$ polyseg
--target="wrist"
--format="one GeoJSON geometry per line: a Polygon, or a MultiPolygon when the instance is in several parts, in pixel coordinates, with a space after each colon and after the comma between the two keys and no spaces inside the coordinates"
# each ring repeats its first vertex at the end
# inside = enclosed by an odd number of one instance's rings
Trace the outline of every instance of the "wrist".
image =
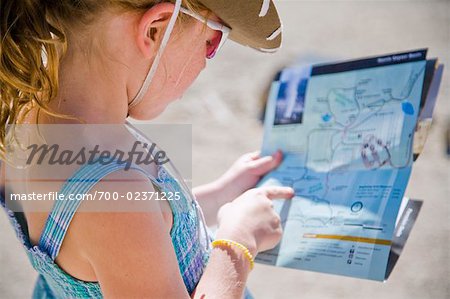
{"type": "Polygon", "coordinates": [[[217,203],[218,207],[220,207],[229,202],[230,202],[236,198],[234,197],[230,197],[229,194],[228,185],[226,180],[221,177],[211,182],[206,185],[207,189],[209,192],[209,196],[214,198],[215,202],[217,203]]]}
{"type": "Polygon", "coordinates": [[[219,228],[217,231],[216,236],[216,240],[218,239],[222,239],[234,241],[240,244],[241,244],[248,249],[249,253],[251,254],[253,258],[257,255],[258,251],[257,248],[256,241],[253,237],[249,236],[246,236],[242,233],[238,233],[228,232],[219,228]]]}
{"type": "Polygon", "coordinates": [[[238,190],[242,189],[239,186],[239,181],[236,181],[233,177],[226,173],[217,179],[214,183],[217,187],[218,190],[220,190],[220,195],[222,199],[221,199],[224,205],[225,204],[232,201],[242,194],[243,193],[238,190]]]}
{"type": "Polygon", "coordinates": [[[209,183],[194,187],[192,190],[192,192],[195,196],[198,201],[206,200],[210,200],[212,197],[216,202],[217,200],[217,196],[220,195],[221,189],[222,187],[220,183],[216,180],[214,181],[209,183]]]}
{"type": "Polygon", "coordinates": [[[218,248],[222,250],[227,252],[231,256],[234,263],[242,266],[250,272],[254,266],[254,257],[245,246],[238,242],[232,240],[226,239],[217,239],[212,242],[212,248],[218,248]]]}

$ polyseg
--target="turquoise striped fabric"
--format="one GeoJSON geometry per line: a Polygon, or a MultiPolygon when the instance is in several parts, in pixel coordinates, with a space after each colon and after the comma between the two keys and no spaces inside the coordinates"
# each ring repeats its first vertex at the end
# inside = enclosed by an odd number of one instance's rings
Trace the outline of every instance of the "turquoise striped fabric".
{"type": "MultiPolygon", "coordinates": [[[[31,247],[28,235],[22,228],[24,224],[19,222],[15,214],[6,208],[3,199],[2,206],[7,212],[19,238],[34,268],[40,273],[34,289],[33,298],[103,298],[99,283],[81,281],[71,276],[59,267],[54,261],[57,256],[71,221],[79,206],[81,201],[75,200],[56,201],[46,223],[38,245],[31,247]]],[[[201,234],[202,217],[200,217],[193,195],[167,170],[163,167],[158,168],[158,177],[155,178],[147,174],[140,168],[134,166],[131,168],[145,173],[158,189],[167,192],[180,192],[181,196],[180,200],[169,201],[173,215],[173,225],[170,234],[178,262],[180,272],[187,290],[191,294],[200,280],[209,257],[209,252],[206,246],[211,240],[208,234],[201,234]]],[[[114,163],[103,165],[99,163],[83,165],[67,180],[60,191],[63,195],[88,193],[91,188],[99,181],[112,172],[123,169],[124,164],[114,163]]]]}

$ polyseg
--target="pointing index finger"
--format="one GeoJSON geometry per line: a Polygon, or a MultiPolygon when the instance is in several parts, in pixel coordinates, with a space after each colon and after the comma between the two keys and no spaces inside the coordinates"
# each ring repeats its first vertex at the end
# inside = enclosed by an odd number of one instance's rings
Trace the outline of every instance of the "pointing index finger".
{"type": "Polygon", "coordinates": [[[273,187],[269,187],[263,188],[264,190],[265,195],[270,199],[291,199],[294,195],[295,193],[293,188],[289,187],[286,187],[274,186],[273,187]]]}

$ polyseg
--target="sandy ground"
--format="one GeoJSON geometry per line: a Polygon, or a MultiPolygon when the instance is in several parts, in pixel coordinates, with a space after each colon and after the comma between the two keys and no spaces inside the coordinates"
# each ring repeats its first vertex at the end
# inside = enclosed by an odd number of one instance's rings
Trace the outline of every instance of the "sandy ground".
{"type": "MultiPolygon", "coordinates": [[[[429,57],[436,56],[450,68],[450,1],[418,1],[282,1],[278,4],[285,28],[283,49],[275,55],[263,55],[229,42],[217,58],[210,62],[208,67],[182,100],[171,106],[156,122],[161,123],[191,123],[193,127],[193,184],[197,185],[215,179],[241,154],[261,147],[262,129],[258,119],[261,99],[272,75],[280,68],[296,61],[326,61],[344,58],[351,58],[428,47],[429,57]]],[[[449,280],[449,232],[450,228],[449,215],[450,161],[445,155],[444,136],[445,129],[450,120],[449,76],[447,69],[441,89],[433,127],[423,154],[415,164],[406,195],[424,200],[424,206],[404,251],[389,281],[381,283],[308,272],[257,265],[251,275],[248,285],[257,298],[430,298],[437,299],[450,297],[449,280]]],[[[35,275],[4,214],[0,212],[0,298],[26,298],[30,296],[35,275]]]]}

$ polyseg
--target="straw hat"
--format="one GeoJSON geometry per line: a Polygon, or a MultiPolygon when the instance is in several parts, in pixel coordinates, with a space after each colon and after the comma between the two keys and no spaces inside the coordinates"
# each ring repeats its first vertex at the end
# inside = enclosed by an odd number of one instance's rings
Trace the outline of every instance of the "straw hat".
{"type": "Polygon", "coordinates": [[[198,0],[213,12],[227,24],[232,29],[229,37],[237,43],[267,52],[274,52],[280,48],[282,40],[282,25],[273,1],[269,0],[198,0]]]}

